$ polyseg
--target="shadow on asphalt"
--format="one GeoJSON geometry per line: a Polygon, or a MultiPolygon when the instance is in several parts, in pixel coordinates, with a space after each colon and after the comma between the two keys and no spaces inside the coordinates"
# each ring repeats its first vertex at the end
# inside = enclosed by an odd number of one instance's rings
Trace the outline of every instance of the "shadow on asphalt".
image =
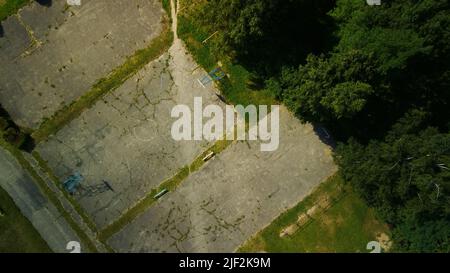
{"type": "Polygon", "coordinates": [[[315,134],[316,134],[323,143],[329,146],[334,150],[336,146],[336,143],[330,132],[321,124],[317,123],[314,123],[313,126],[315,134]]]}

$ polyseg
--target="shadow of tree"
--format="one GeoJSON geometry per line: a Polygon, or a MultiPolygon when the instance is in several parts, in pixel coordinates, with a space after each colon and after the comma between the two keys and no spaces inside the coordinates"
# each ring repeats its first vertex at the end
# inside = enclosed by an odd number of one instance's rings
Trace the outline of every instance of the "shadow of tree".
{"type": "Polygon", "coordinates": [[[0,38],[4,37],[4,30],[2,25],[0,22],[0,38]]]}
{"type": "Polygon", "coordinates": [[[334,22],[331,17],[327,14],[334,6],[334,1],[294,1],[282,1],[277,10],[269,11],[265,18],[265,22],[262,26],[264,35],[257,37],[250,37],[241,48],[236,48],[237,61],[247,68],[249,71],[254,72],[264,77],[270,77],[278,74],[283,66],[291,66],[296,67],[305,61],[306,57],[309,53],[313,53],[317,55],[328,51],[332,48],[336,41],[333,35],[336,27],[334,22]]]}
{"type": "Polygon", "coordinates": [[[52,0],[36,0],[37,3],[43,6],[50,7],[52,6],[52,0]]]}
{"type": "Polygon", "coordinates": [[[246,85],[247,85],[248,88],[252,90],[256,90],[258,91],[262,90],[265,86],[264,78],[261,77],[255,74],[252,74],[249,79],[249,80],[246,85]]]}
{"type": "Polygon", "coordinates": [[[336,147],[336,142],[330,132],[325,128],[323,124],[317,123],[313,123],[313,129],[315,133],[323,143],[329,146],[333,149],[337,148],[336,147]]]}

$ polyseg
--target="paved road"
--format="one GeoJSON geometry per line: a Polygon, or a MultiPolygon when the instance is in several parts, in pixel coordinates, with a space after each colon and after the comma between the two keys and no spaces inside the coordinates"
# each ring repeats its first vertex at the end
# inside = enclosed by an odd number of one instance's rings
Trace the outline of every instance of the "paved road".
{"type": "Polygon", "coordinates": [[[57,210],[54,205],[49,202],[35,184],[29,174],[22,169],[20,165],[11,154],[0,147],[0,186],[7,191],[21,211],[29,220],[54,252],[67,252],[66,247],[67,242],[72,241],[80,241],[74,232],[65,220],[57,210]]]}

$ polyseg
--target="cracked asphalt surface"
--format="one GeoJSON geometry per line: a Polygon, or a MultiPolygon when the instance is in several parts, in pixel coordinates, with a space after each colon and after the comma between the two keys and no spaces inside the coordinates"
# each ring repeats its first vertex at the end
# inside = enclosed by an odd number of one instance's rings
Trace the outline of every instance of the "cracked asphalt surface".
{"type": "Polygon", "coordinates": [[[99,228],[103,228],[121,215],[124,211],[146,195],[150,190],[175,174],[179,169],[189,164],[212,143],[205,141],[178,142],[172,139],[170,132],[173,120],[170,115],[172,108],[179,103],[193,107],[194,96],[202,97],[204,104],[222,104],[211,90],[202,88],[196,79],[201,76],[201,71],[192,72],[196,65],[179,43],[158,59],[150,63],[133,77],[127,81],[119,88],[105,96],[103,100],[97,103],[47,141],[38,145],[37,150],[44,159],[48,161],[56,176],[62,181],[78,170],[85,178],[84,185],[98,185],[104,179],[112,185],[114,192],[109,191],[93,197],[79,197],[79,202],[93,218],[99,228]]]}
{"type": "Polygon", "coordinates": [[[280,113],[280,148],[274,152],[260,152],[260,142],[250,141],[240,141],[233,144],[205,165],[202,169],[188,177],[175,192],[170,193],[108,241],[111,246],[121,252],[232,252],[252,235],[263,228],[282,212],[294,206],[324,180],[335,172],[336,168],[331,157],[331,149],[319,140],[311,125],[302,124],[283,107],[280,113]]]}
{"type": "Polygon", "coordinates": [[[51,7],[45,7],[34,2],[3,22],[4,36],[0,38],[0,101],[18,125],[29,128],[37,128],[44,118],[52,116],[54,112],[67,105],[88,91],[95,81],[107,75],[111,70],[124,62],[125,58],[146,45],[162,31],[161,21],[164,13],[160,0],[134,0],[130,1],[116,0],[83,0],[81,6],[67,6],[65,0],[53,1],[51,7]]]}

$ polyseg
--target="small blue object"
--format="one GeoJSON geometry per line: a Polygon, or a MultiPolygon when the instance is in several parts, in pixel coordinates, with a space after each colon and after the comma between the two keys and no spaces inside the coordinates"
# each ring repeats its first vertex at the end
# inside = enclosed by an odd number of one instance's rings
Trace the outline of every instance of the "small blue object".
{"type": "Polygon", "coordinates": [[[224,78],[226,74],[223,71],[219,66],[211,71],[201,79],[198,80],[203,87],[204,87],[209,83],[213,81],[219,81],[224,78]]]}
{"type": "Polygon", "coordinates": [[[218,81],[216,80],[220,80],[225,77],[225,73],[223,71],[220,67],[217,67],[208,74],[212,79],[218,81]]]}
{"type": "Polygon", "coordinates": [[[66,191],[68,191],[70,194],[74,194],[81,183],[84,179],[82,175],[78,172],[75,172],[75,173],[67,178],[63,183],[63,185],[66,191]]]}

